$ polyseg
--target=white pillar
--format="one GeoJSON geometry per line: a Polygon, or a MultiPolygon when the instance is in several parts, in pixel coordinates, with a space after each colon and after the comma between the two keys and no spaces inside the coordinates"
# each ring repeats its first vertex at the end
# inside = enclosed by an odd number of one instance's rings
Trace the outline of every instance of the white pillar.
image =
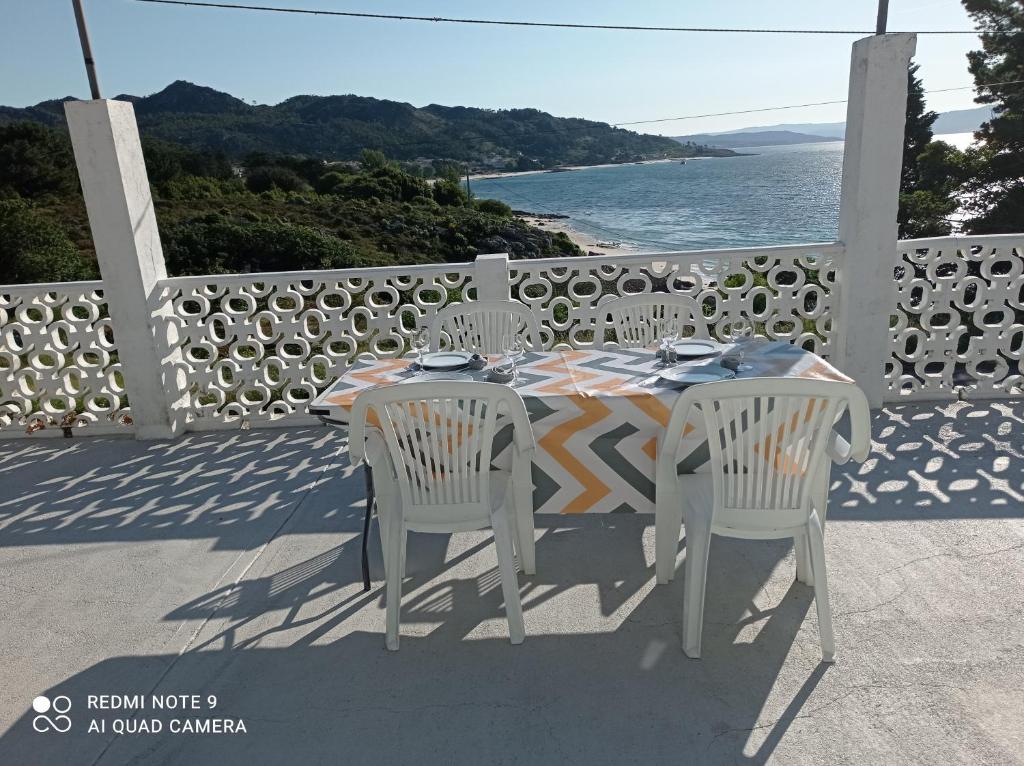
{"type": "Polygon", "coordinates": [[[177,405],[184,387],[177,377],[166,339],[168,324],[162,320],[167,309],[153,306],[157,282],[167,276],[134,110],[130,102],[103,99],[88,101],[69,101],[64,106],[118,352],[121,363],[137,439],[171,438],[183,428],[177,405]]]}
{"type": "Polygon", "coordinates": [[[508,259],[508,253],[478,255],[475,260],[475,276],[477,300],[508,300],[510,296],[510,279],[508,259]]]}
{"type": "Polygon", "coordinates": [[[846,245],[842,264],[833,358],[841,369],[855,379],[873,407],[881,406],[885,389],[884,366],[889,354],[889,317],[895,305],[894,268],[896,261],[897,217],[907,99],[908,67],[916,45],[916,35],[903,33],[871,36],[854,42],[851,60],[840,209],[839,239],[846,245]]]}

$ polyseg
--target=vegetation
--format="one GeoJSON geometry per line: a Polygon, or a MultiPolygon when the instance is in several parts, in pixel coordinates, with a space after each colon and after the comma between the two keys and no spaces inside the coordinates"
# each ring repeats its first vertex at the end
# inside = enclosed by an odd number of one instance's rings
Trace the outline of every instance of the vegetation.
{"type": "MultiPolygon", "coordinates": [[[[253,153],[236,166],[222,153],[192,150],[160,139],[145,138],[143,144],[168,270],[171,275],[338,268],[470,260],[481,252],[508,252],[514,259],[582,254],[564,234],[553,234],[524,224],[501,201],[469,199],[453,167],[441,166],[444,176],[432,182],[405,171],[378,151],[363,152],[359,163],[327,163],[316,159],[253,153]]],[[[61,281],[99,276],[70,144],[64,132],[28,122],[0,126],[0,282],[61,281]]]]}
{"type": "Polygon", "coordinates": [[[974,152],[972,174],[966,186],[969,218],[965,226],[969,232],[979,234],[1019,232],[1024,222],[1024,88],[1020,83],[1024,78],[1024,7],[1019,0],[963,0],[964,6],[980,29],[982,49],[968,53],[968,67],[975,80],[977,93],[975,101],[993,106],[993,118],[982,125],[976,136],[983,142],[981,148],[974,152]]]}
{"type": "Polygon", "coordinates": [[[65,281],[75,281],[89,274],[84,265],[74,244],[62,230],[50,222],[44,214],[32,208],[19,197],[0,201],[0,272],[5,282],[22,283],[65,281]]]}
{"type": "Polygon", "coordinates": [[[908,73],[908,97],[899,201],[898,226],[900,239],[948,235],[952,229],[951,217],[958,207],[956,195],[968,172],[965,154],[945,142],[933,140],[932,126],[938,116],[934,111],[926,111],[923,84],[917,75],[918,65],[912,64],[908,73]]]}
{"type": "MultiPolygon", "coordinates": [[[[547,168],[565,164],[595,164],[693,156],[701,153],[701,146],[684,147],[670,138],[642,134],[583,119],[556,117],[535,109],[494,110],[430,105],[419,109],[410,104],[351,95],[331,96],[296,96],[274,106],[255,106],[213,89],[179,81],[148,97],[118,96],[133,102],[141,131],[149,137],[173,141],[198,150],[220,152],[237,159],[257,151],[339,160],[356,160],[367,146],[393,159],[413,163],[429,176],[435,173],[435,163],[428,158],[446,158],[474,168],[524,170],[547,168]]],[[[63,102],[49,101],[24,109],[0,107],[0,121],[31,120],[55,127],[63,124],[63,102]]]]}

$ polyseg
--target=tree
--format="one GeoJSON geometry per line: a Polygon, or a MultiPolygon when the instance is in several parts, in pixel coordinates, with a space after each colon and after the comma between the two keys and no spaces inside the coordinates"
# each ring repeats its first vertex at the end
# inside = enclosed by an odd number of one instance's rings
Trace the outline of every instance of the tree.
{"type": "Polygon", "coordinates": [[[32,123],[20,122],[0,126],[0,191],[8,190],[28,199],[46,195],[68,195],[76,193],[78,189],[77,171],[69,140],[63,132],[32,123]]]}
{"type": "Polygon", "coordinates": [[[288,192],[299,192],[308,190],[308,184],[294,171],[286,167],[276,166],[250,168],[246,174],[246,185],[249,190],[255,193],[265,192],[276,188],[288,192]]]}
{"type": "Polygon", "coordinates": [[[938,116],[936,112],[926,110],[923,84],[917,73],[920,65],[915,63],[910,66],[908,73],[908,88],[906,121],[901,178],[901,189],[913,189],[918,180],[917,167],[918,156],[932,140],[933,136],[932,126],[938,116]]]}
{"type": "Polygon", "coordinates": [[[261,272],[270,271],[339,269],[381,264],[376,259],[358,255],[351,244],[317,228],[280,221],[254,221],[239,223],[219,214],[210,214],[199,219],[164,227],[162,238],[169,273],[176,275],[261,272]]]}
{"type": "Polygon", "coordinates": [[[1024,5],[1018,0],[963,0],[964,6],[981,31],[982,50],[968,52],[968,68],[975,80],[976,102],[992,105],[993,115],[974,136],[984,144],[979,151],[979,171],[968,187],[968,210],[971,215],[965,226],[968,232],[980,234],[1018,232],[1024,223],[1024,90],[1019,81],[1024,80],[1024,5]],[[997,85],[1011,81],[1018,81],[1014,84],[997,85]]]}
{"type": "Polygon", "coordinates": [[[20,283],[75,281],[92,275],[83,262],[75,245],[60,227],[34,209],[26,202],[19,198],[0,200],[0,272],[5,282],[20,283]]]}
{"type": "Polygon", "coordinates": [[[932,126],[938,115],[934,112],[926,110],[923,85],[917,74],[918,64],[912,64],[908,72],[908,92],[898,217],[899,238],[939,236],[949,234],[953,228],[949,217],[957,210],[958,204],[955,195],[963,180],[963,154],[949,144],[933,141],[932,126]]]}
{"type": "Polygon", "coordinates": [[[388,164],[387,156],[382,152],[378,150],[367,149],[363,148],[361,152],[360,159],[360,164],[362,169],[367,171],[374,170],[386,167],[388,164]]]}

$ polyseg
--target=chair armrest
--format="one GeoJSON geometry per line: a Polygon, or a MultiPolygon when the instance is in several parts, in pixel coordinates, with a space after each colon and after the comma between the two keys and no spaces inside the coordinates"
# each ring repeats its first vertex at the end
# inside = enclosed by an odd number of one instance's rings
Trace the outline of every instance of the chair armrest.
{"type": "Polygon", "coordinates": [[[847,463],[852,458],[852,446],[848,441],[834,430],[831,430],[826,444],[826,449],[827,453],[833,462],[840,465],[847,463]]]}

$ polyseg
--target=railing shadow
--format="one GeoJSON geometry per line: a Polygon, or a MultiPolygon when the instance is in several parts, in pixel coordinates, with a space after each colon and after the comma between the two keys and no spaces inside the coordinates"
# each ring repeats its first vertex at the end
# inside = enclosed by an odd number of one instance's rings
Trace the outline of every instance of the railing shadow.
{"type": "Polygon", "coordinates": [[[261,543],[320,481],[331,481],[337,500],[326,512],[339,519],[356,518],[362,512],[353,506],[363,498],[361,483],[343,480],[352,471],[339,455],[344,445],[344,436],[334,429],[314,427],[300,429],[244,431],[187,435],[176,441],[142,442],[117,438],[0,442],[0,471],[4,478],[0,504],[0,546],[67,545],[83,543],[212,538],[217,549],[242,550],[261,543]]]}
{"type": "Polygon", "coordinates": [[[1024,400],[996,400],[990,401],[892,405],[872,414],[873,451],[865,463],[834,468],[828,518],[846,520],[912,520],[966,518],[1008,518],[1024,516],[1024,443],[1019,436],[1024,427],[1024,400]]]}

